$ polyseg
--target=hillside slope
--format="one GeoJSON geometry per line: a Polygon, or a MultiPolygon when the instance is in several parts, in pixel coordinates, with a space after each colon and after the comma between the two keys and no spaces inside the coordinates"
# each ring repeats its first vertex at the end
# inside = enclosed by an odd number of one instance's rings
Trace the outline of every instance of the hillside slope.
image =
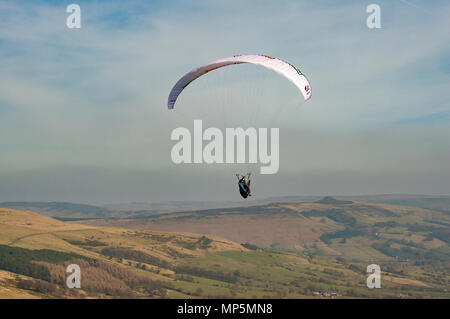
{"type": "Polygon", "coordinates": [[[68,203],[64,202],[0,202],[0,208],[8,208],[18,210],[32,211],[42,215],[51,217],[74,218],[106,218],[114,216],[114,212],[106,208],[92,205],[68,203]]]}
{"type": "MultiPolygon", "coordinates": [[[[114,228],[103,228],[67,223],[31,212],[0,208],[0,268],[3,272],[3,297],[9,290],[12,297],[17,297],[17,287],[21,285],[35,287],[22,295],[25,297],[39,289],[50,290],[60,296],[63,290],[64,265],[74,262],[84,264],[85,268],[89,269],[87,278],[91,277],[92,281],[88,286],[88,290],[82,292],[87,296],[94,296],[98,297],[110,295],[121,296],[143,296],[152,297],[153,293],[133,292],[134,283],[154,284],[154,282],[172,281],[175,268],[182,259],[204,256],[205,252],[238,251],[246,251],[244,247],[231,241],[213,237],[208,238],[192,234],[170,234],[155,232],[132,231],[114,228]],[[4,282],[14,282],[12,273],[30,277],[37,280],[34,284],[17,282],[8,286],[4,282]],[[103,283],[93,277],[100,275],[113,282],[112,286],[97,290],[103,283]],[[118,274],[118,278],[106,278],[110,267],[118,274]],[[60,288],[42,286],[42,281],[56,284],[60,288]],[[130,277],[134,278],[130,284],[125,281],[130,277]]],[[[166,290],[168,285],[158,283],[157,286],[166,290]]],[[[64,291],[70,295],[69,291],[64,291]]]]}
{"type": "Polygon", "coordinates": [[[265,248],[275,248],[279,250],[326,256],[340,256],[348,259],[368,261],[405,260],[412,259],[422,262],[432,262],[448,264],[450,256],[449,242],[450,238],[450,216],[444,212],[413,207],[373,203],[339,201],[329,202],[297,203],[278,203],[260,206],[209,210],[166,214],[142,218],[129,218],[109,220],[86,221],[82,224],[93,225],[114,226],[134,229],[185,232],[220,236],[241,243],[249,243],[265,248]]]}
{"type": "Polygon", "coordinates": [[[0,208],[0,298],[169,298],[297,298],[364,297],[370,298],[397,297],[450,297],[447,291],[448,275],[438,270],[410,265],[382,265],[384,278],[383,289],[370,290],[365,286],[366,276],[365,270],[366,264],[328,257],[306,256],[268,249],[261,249],[249,244],[242,245],[220,237],[180,232],[166,232],[82,225],[62,222],[33,213],[0,208]],[[65,287],[66,266],[72,263],[78,264],[82,271],[82,289],[69,289],[65,287]]]}

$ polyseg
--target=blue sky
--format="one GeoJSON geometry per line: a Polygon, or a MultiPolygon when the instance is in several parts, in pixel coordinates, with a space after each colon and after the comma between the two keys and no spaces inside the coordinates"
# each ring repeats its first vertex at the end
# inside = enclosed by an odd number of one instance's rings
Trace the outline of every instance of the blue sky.
{"type": "Polygon", "coordinates": [[[370,1],[205,1],[80,1],[83,28],[73,31],[66,27],[66,6],[73,1],[0,1],[0,200],[59,200],[100,203],[178,199],[203,199],[206,192],[209,199],[237,199],[231,175],[240,167],[196,166],[177,166],[170,162],[170,131],[177,126],[191,127],[193,118],[200,116],[211,126],[226,124],[246,125],[256,111],[258,115],[252,125],[268,126],[276,115],[281,137],[281,163],[279,175],[255,177],[255,192],[258,196],[323,194],[404,193],[450,194],[450,89],[450,4],[446,1],[380,1],[382,29],[371,30],[366,27],[366,7],[370,1]],[[238,53],[261,53],[276,56],[299,66],[312,82],[313,99],[304,104],[291,84],[271,73],[249,66],[214,72],[192,84],[180,99],[180,114],[171,114],[165,108],[167,96],[176,79],[199,64],[238,53]],[[195,180],[197,187],[189,187],[195,180]]]}

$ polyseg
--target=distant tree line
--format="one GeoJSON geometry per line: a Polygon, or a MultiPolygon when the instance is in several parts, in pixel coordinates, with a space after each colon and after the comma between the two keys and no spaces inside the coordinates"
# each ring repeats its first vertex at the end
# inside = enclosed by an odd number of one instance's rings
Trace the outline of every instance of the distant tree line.
{"type": "Polygon", "coordinates": [[[367,230],[363,227],[357,228],[359,227],[347,227],[346,229],[337,231],[332,233],[326,233],[322,234],[320,238],[323,242],[327,244],[331,244],[332,239],[340,238],[345,239],[358,236],[363,236],[367,235],[367,230]]]}
{"type": "Polygon", "coordinates": [[[180,265],[175,268],[176,273],[181,274],[185,274],[197,276],[225,282],[231,283],[235,283],[239,280],[238,273],[226,273],[221,270],[207,270],[202,268],[189,266],[180,265]]]}
{"type": "Polygon", "coordinates": [[[88,239],[86,241],[82,241],[66,239],[64,240],[68,242],[71,244],[76,246],[87,247],[92,247],[107,246],[107,243],[95,240],[96,239],[92,240],[88,239]]]}
{"type": "Polygon", "coordinates": [[[175,243],[187,249],[191,250],[195,250],[199,248],[202,249],[206,249],[210,247],[210,245],[213,241],[213,240],[205,236],[201,236],[197,241],[186,241],[176,240],[175,243]]]}
{"type": "Polygon", "coordinates": [[[123,247],[108,247],[102,249],[101,252],[103,255],[119,259],[127,259],[160,267],[165,268],[171,269],[172,265],[168,262],[164,260],[154,256],[147,254],[143,252],[123,247]]]}
{"type": "Polygon", "coordinates": [[[31,250],[23,248],[3,245],[0,245],[0,269],[48,281],[50,281],[51,275],[47,267],[33,262],[35,261],[39,261],[51,263],[59,263],[73,259],[86,259],[86,257],[71,253],[65,253],[47,249],[37,250],[31,250]]]}
{"type": "Polygon", "coordinates": [[[245,242],[247,243],[240,244],[244,247],[251,250],[258,250],[259,248],[258,246],[248,243],[250,242],[245,242]]]}

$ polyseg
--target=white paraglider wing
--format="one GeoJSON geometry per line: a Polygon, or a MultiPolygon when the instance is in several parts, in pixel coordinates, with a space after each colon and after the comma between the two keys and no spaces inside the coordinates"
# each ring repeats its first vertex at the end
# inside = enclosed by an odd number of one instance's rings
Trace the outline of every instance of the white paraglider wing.
{"type": "Polygon", "coordinates": [[[213,70],[226,66],[236,64],[249,63],[262,66],[274,71],[283,76],[293,83],[301,92],[305,100],[311,99],[311,88],[308,80],[302,73],[300,69],[284,61],[270,56],[260,55],[236,55],[227,58],[216,60],[200,67],[186,74],[179,80],[177,82],[170,92],[168,100],[168,108],[173,109],[178,97],[184,89],[186,87],[193,81],[203,75],[213,70]]]}

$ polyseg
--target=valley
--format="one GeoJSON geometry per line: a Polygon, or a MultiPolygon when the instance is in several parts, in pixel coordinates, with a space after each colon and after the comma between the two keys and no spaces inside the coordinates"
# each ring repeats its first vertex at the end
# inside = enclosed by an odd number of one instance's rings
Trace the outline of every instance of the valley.
{"type": "Polygon", "coordinates": [[[278,203],[247,207],[216,209],[116,218],[81,218],[68,222],[26,211],[0,207],[0,298],[431,298],[449,298],[449,216],[444,212],[408,206],[337,200],[327,198],[316,202],[278,203]],[[83,273],[82,289],[69,289],[65,286],[66,268],[71,263],[79,264],[83,273]],[[383,280],[382,289],[368,289],[366,267],[370,262],[381,265],[383,280]]]}

